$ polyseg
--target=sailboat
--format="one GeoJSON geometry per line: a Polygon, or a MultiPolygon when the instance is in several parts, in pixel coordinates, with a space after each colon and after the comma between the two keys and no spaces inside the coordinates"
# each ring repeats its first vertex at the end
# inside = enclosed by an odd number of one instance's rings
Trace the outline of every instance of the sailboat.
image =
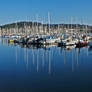
{"type": "Polygon", "coordinates": [[[44,44],[46,45],[47,43],[47,45],[56,43],[56,42],[60,41],[60,38],[53,35],[52,36],[51,29],[50,18],[50,14],[48,12],[48,35],[39,43],[44,44]]]}
{"type": "Polygon", "coordinates": [[[88,41],[87,32],[88,28],[87,30],[87,24],[86,27],[86,34],[85,35],[83,34],[79,36],[78,41],[76,44],[76,47],[83,47],[88,45],[88,41]]]}
{"type": "Polygon", "coordinates": [[[66,30],[64,37],[63,41],[62,39],[61,42],[58,43],[59,46],[70,46],[74,45],[79,41],[73,37],[74,35],[73,34],[72,21],[72,17],[71,20],[71,28],[67,30],[71,32],[67,32],[66,30]]]}

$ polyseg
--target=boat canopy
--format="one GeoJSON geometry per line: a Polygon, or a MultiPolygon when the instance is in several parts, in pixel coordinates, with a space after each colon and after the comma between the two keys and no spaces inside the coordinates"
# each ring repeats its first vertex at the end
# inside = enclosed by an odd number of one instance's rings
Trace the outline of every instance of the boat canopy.
{"type": "Polygon", "coordinates": [[[56,39],[56,37],[54,36],[46,36],[46,39],[56,39]]]}

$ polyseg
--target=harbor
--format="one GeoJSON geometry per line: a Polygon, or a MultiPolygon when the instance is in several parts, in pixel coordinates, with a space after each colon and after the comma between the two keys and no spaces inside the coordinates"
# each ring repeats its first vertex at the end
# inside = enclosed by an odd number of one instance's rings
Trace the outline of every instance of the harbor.
{"type": "MultiPolygon", "coordinates": [[[[39,46],[46,45],[51,45],[56,44],[58,46],[73,46],[77,47],[92,46],[92,26],[91,26],[84,24],[85,25],[77,24],[50,24],[50,22],[48,19],[49,23],[47,24],[43,24],[36,22],[18,22],[16,23],[8,24],[1,26],[0,31],[1,38],[7,39],[9,44],[10,43],[18,44],[39,46]]],[[[49,15],[48,18],[49,20],[49,15]]]]}
{"type": "Polygon", "coordinates": [[[0,92],[92,92],[92,12],[91,14],[92,6],[92,0],[0,0],[0,92]]]}
{"type": "Polygon", "coordinates": [[[10,24],[4,25],[2,25],[0,29],[0,50],[1,50],[0,54],[1,54],[0,58],[2,59],[0,64],[1,76],[0,80],[3,82],[3,86],[1,82],[0,84],[1,86],[0,90],[4,92],[8,91],[11,92],[16,90],[16,92],[31,92],[29,91],[36,92],[53,92],[61,91],[66,92],[70,90],[72,91],[70,92],[89,92],[87,91],[91,89],[91,84],[87,83],[90,82],[91,78],[92,75],[90,70],[92,65],[91,61],[92,57],[92,35],[91,30],[92,27],[88,25],[84,25],[78,24],[77,25],[73,24],[45,24],[39,24],[37,21],[36,24],[32,22],[21,22],[17,23],[10,24]],[[34,24],[36,25],[34,27],[33,23],[34,24]],[[18,26],[22,24],[22,26],[18,26]]]}

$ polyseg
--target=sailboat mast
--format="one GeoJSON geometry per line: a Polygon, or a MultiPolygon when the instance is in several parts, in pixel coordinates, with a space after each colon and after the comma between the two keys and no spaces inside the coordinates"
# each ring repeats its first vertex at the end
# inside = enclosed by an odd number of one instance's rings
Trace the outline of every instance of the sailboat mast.
{"type": "Polygon", "coordinates": [[[41,32],[43,35],[43,20],[42,22],[41,32]]]}
{"type": "Polygon", "coordinates": [[[58,24],[58,29],[57,34],[60,34],[60,24],[58,24]]]}
{"type": "Polygon", "coordinates": [[[72,15],[71,18],[71,35],[72,33],[72,28],[73,30],[72,25],[72,15]]]}
{"type": "Polygon", "coordinates": [[[37,35],[39,31],[38,28],[38,15],[36,15],[36,19],[37,25],[36,24],[37,35]]]}
{"type": "Polygon", "coordinates": [[[48,27],[49,26],[48,30],[49,34],[51,33],[50,30],[50,13],[48,11],[48,25],[49,23],[48,27]]]}

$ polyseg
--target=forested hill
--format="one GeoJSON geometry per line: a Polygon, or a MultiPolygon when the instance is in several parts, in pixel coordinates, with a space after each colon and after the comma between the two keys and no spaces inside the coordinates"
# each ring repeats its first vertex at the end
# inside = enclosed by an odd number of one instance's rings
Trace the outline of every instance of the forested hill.
{"type": "MultiPolygon", "coordinates": [[[[45,27],[46,25],[48,28],[49,24],[43,24],[35,22],[27,22],[23,21],[25,22],[20,22],[8,24],[0,26],[2,30],[3,29],[9,28],[8,29],[12,28],[16,28],[16,27],[20,28],[31,27],[29,28],[37,26],[39,26],[37,27],[41,26],[45,27]]],[[[85,28],[92,30],[92,26],[85,25],[77,24],[50,24],[50,27],[54,29],[61,28],[63,28],[72,29],[70,28],[74,29],[78,28],[79,29],[87,29],[85,28]]]]}

